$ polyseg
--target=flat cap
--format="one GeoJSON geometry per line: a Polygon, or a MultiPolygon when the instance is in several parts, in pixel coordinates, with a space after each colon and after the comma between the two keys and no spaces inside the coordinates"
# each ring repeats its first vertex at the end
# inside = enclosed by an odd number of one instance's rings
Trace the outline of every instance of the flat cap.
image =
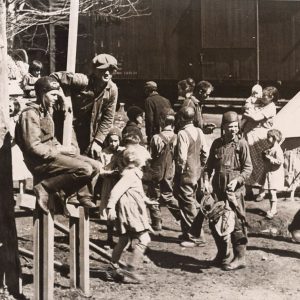
{"type": "Polygon", "coordinates": [[[148,81],[147,83],[146,81],[144,88],[157,88],[157,83],[153,81],[148,81]]]}
{"type": "Polygon", "coordinates": [[[98,69],[104,69],[113,68],[118,69],[117,65],[118,63],[116,59],[116,58],[111,55],[107,54],[100,54],[96,56],[95,56],[92,61],[94,66],[98,69]]]}

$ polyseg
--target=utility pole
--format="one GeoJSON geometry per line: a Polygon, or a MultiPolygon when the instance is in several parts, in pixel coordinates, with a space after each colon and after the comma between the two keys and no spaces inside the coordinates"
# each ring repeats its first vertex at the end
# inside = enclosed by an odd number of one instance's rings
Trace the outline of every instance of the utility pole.
{"type": "Polygon", "coordinates": [[[0,287],[5,288],[7,287],[10,293],[14,295],[20,294],[21,290],[21,270],[18,249],[18,244],[16,227],[14,213],[14,206],[12,172],[11,145],[11,138],[9,132],[9,103],[8,86],[7,63],[7,47],[6,24],[6,0],[0,0],[0,85],[0,287]]]}

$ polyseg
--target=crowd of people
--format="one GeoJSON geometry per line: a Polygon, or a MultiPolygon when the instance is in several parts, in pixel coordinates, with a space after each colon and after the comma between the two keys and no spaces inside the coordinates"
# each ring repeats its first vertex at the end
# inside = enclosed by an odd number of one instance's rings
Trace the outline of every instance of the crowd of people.
{"type": "Polygon", "coordinates": [[[54,194],[63,201],[90,208],[95,208],[100,197],[99,217],[107,223],[107,245],[114,248],[108,273],[112,279],[131,279],[137,282],[142,280],[137,272],[137,268],[151,239],[149,233],[162,230],[161,206],[166,206],[179,224],[182,232],[178,238],[182,247],[194,247],[205,245],[203,222],[207,218],[217,249],[217,254],[212,264],[228,271],[246,268],[247,226],[245,208],[246,187],[257,183],[261,188],[257,201],[261,201],[267,191],[271,194],[270,209],[265,216],[271,220],[277,213],[277,202],[276,191],[283,187],[283,153],[280,147],[282,136],[280,131],[272,128],[272,121],[276,113],[276,102],[280,95],[275,87],[254,86],[251,97],[246,101],[242,118],[234,111],[227,111],[222,115],[221,134],[208,148],[206,135],[212,133],[217,125],[206,123],[202,113],[202,105],[214,89],[211,83],[204,81],[197,83],[190,77],[178,83],[178,102],[172,107],[170,101],[159,94],[157,83],[153,81],[145,82],[145,112],[138,106],[132,106],[127,109],[128,122],[122,130],[114,126],[114,119],[118,97],[118,89],[112,78],[117,66],[117,60],[109,54],[99,54],[93,60],[93,73],[88,76],[79,73],[57,72],[40,78],[41,65],[35,61],[32,65],[31,72],[22,82],[24,90],[30,96],[35,96],[37,100],[22,111],[16,123],[15,139],[23,153],[25,164],[34,177],[35,184],[34,189],[40,209],[45,213],[49,213],[49,195],[54,194]],[[61,125],[55,115],[60,108],[64,112],[67,94],[71,96],[74,116],[73,136],[71,145],[64,145],[57,133],[61,125]],[[125,248],[130,245],[133,249],[126,267],[121,267],[118,263],[125,248]],[[120,236],[116,245],[113,239],[114,227],[120,236]],[[146,136],[142,129],[144,119],[146,136]]]}

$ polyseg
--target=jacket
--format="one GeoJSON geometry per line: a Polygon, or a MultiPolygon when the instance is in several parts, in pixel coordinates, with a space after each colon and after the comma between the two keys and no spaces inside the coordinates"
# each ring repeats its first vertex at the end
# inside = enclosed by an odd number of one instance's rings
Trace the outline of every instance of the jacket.
{"type": "Polygon", "coordinates": [[[102,145],[109,131],[113,124],[118,96],[118,88],[114,82],[110,81],[107,84],[101,91],[97,90],[96,78],[94,75],[88,76],[87,75],[76,73],[86,80],[78,81],[73,80],[75,74],[68,72],[57,72],[51,74],[61,85],[65,93],[71,95],[74,115],[74,126],[81,152],[87,152],[95,140],[102,145]]]}
{"type": "Polygon", "coordinates": [[[151,139],[154,134],[156,134],[160,132],[160,116],[164,109],[168,109],[172,107],[169,100],[163,97],[156,92],[153,92],[150,96],[146,98],[145,103],[145,118],[146,132],[148,143],[151,139]]]}

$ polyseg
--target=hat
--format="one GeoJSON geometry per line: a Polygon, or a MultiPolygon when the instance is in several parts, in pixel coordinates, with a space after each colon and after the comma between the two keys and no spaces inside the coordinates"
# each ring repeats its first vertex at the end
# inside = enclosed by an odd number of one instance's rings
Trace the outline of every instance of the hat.
{"type": "Polygon", "coordinates": [[[143,115],[144,112],[140,107],[136,106],[132,106],[130,107],[129,107],[127,111],[127,115],[130,121],[135,121],[138,116],[143,115]]]}
{"type": "Polygon", "coordinates": [[[239,121],[238,114],[236,112],[232,111],[228,111],[224,113],[222,119],[222,125],[234,122],[238,122],[239,121]]]}
{"type": "Polygon", "coordinates": [[[153,81],[148,81],[147,83],[146,81],[144,88],[156,88],[157,90],[157,83],[153,81]]]}
{"type": "Polygon", "coordinates": [[[111,55],[107,54],[100,54],[96,56],[95,56],[92,61],[94,66],[98,69],[107,69],[111,67],[115,69],[118,69],[117,65],[118,63],[116,59],[116,58],[111,55]]]}
{"type": "Polygon", "coordinates": [[[38,79],[35,84],[35,90],[37,98],[38,99],[42,97],[42,95],[52,90],[59,90],[60,86],[58,82],[52,77],[48,76],[46,76],[38,79]]]}
{"type": "Polygon", "coordinates": [[[121,130],[117,127],[112,127],[109,131],[107,136],[109,137],[110,136],[115,135],[119,137],[121,141],[122,138],[122,134],[121,130]]]}

